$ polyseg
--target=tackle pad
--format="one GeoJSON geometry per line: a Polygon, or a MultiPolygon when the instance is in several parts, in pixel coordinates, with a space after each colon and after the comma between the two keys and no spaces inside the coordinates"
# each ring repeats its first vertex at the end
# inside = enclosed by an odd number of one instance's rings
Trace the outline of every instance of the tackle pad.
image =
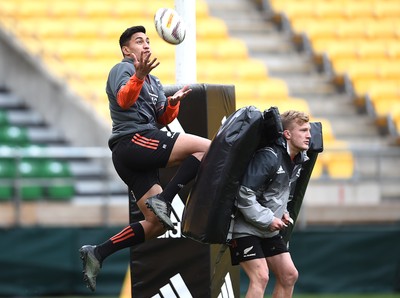
{"type": "Polygon", "coordinates": [[[230,240],[229,232],[235,210],[235,196],[246,168],[256,149],[275,139],[282,134],[282,126],[278,109],[274,106],[263,112],[252,106],[248,106],[240,109],[229,116],[219,129],[213,139],[209,148],[200,165],[198,174],[195,180],[187,201],[182,220],[182,234],[202,243],[215,244],[225,244],[230,240]]]}

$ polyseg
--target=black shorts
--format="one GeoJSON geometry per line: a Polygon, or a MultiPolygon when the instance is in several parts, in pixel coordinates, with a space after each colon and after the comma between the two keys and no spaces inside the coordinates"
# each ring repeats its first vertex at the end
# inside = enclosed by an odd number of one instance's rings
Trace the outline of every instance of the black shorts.
{"type": "Polygon", "coordinates": [[[282,236],[278,235],[270,238],[262,238],[255,236],[248,236],[231,240],[230,246],[231,261],[232,265],[237,265],[242,262],[254,259],[264,258],[271,257],[283,253],[288,252],[287,246],[282,236]]]}
{"type": "Polygon", "coordinates": [[[173,147],[180,133],[157,130],[150,130],[121,138],[112,148],[112,158],[114,166],[118,174],[133,193],[137,201],[155,184],[160,184],[158,169],[166,167],[173,147]]]}

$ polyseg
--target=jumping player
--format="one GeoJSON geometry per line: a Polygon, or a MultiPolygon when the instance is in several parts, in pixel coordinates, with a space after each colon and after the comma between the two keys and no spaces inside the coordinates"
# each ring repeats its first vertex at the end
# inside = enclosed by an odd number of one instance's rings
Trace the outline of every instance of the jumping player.
{"type": "Polygon", "coordinates": [[[139,208],[144,216],[144,220],[130,224],[120,232],[99,245],[85,245],[79,249],[83,265],[84,280],[90,290],[95,291],[96,285],[96,279],[105,258],[118,250],[136,245],[163,234],[168,229],[174,229],[174,225],[170,219],[171,205],[172,200],[182,187],[195,177],[201,160],[210,145],[210,140],[189,134],[159,130],[173,121],[178,115],[180,103],[192,90],[187,85],[179,90],[172,96],[166,98],[161,84],[158,78],[149,73],[160,64],[156,58],[151,57],[150,41],[143,26],[134,26],[125,30],[120,37],[119,43],[123,57],[122,61],[114,66],[110,71],[106,87],[112,124],[112,132],[109,142],[114,166],[120,177],[126,184],[136,199],[139,208]],[[164,189],[161,188],[158,173],[159,168],[171,167],[180,165],[175,175],[164,189]]]}

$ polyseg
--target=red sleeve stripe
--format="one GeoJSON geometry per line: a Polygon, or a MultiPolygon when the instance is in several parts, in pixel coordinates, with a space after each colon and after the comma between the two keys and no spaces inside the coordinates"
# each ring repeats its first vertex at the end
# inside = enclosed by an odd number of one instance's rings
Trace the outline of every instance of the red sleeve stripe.
{"type": "Polygon", "coordinates": [[[151,149],[155,150],[157,149],[159,144],[159,140],[151,139],[145,137],[140,135],[140,134],[137,133],[133,136],[132,141],[132,142],[140,146],[151,149]]]}

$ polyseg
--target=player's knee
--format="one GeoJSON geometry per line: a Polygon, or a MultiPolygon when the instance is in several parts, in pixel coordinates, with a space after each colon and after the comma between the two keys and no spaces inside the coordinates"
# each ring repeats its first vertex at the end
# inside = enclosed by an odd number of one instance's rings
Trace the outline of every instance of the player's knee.
{"type": "Polygon", "coordinates": [[[282,282],[284,286],[289,287],[293,287],[298,279],[299,275],[299,274],[296,268],[293,268],[289,271],[288,271],[284,278],[282,282]]]}
{"type": "Polygon", "coordinates": [[[260,285],[264,288],[266,288],[267,285],[269,281],[269,274],[267,273],[265,274],[264,274],[259,277],[259,281],[260,285]]]}
{"type": "Polygon", "coordinates": [[[258,274],[254,276],[253,280],[254,284],[258,285],[261,289],[263,288],[265,289],[269,281],[269,275],[267,271],[260,271],[256,273],[258,274]]]}

